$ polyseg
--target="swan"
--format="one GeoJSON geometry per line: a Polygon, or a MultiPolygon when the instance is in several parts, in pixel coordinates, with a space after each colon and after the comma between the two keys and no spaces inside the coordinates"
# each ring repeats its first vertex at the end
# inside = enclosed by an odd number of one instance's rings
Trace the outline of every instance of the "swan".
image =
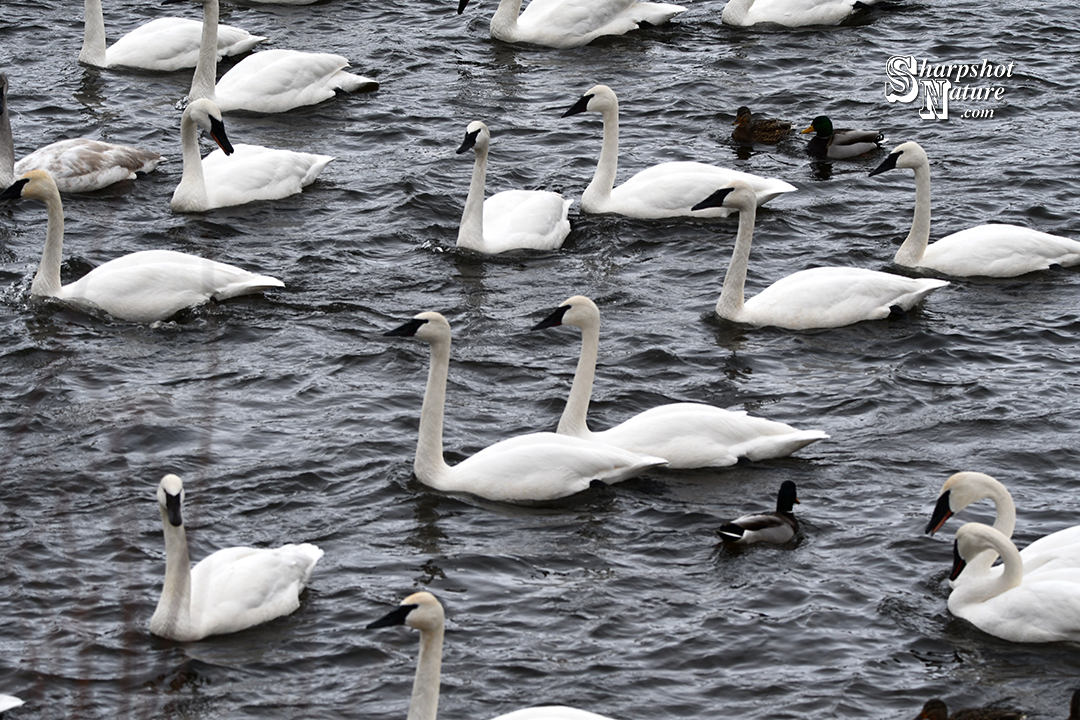
{"type": "Polygon", "coordinates": [[[556,432],[616,446],[636,453],[666,458],[671,468],[725,467],[735,464],[739,458],[758,460],[786,456],[811,443],[829,436],[818,430],[801,431],[783,423],[750,416],[743,411],[731,411],[700,403],[673,403],[651,408],[607,430],[592,433],[587,426],[587,416],[599,347],[600,313],[594,302],[585,296],[572,296],[531,329],[535,330],[564,325],[577,326],[582,332],[582,347],[571,390],[556,432]]]}
{"type": "Polygon", "coordinates": [[[875,175],[897,168],[910,168],[914,171],[916,190],[914,217],[910,232],[894,257],[894,263],[908,267],[923,268],[955,277],[983,276],[996,277],[1011,277],[1046,269],[1053,265],[1070,266],[1080,265],[1080,242],[1019,226],[1004,224],[987,224],[966,229],[929,244],[931,199],[929,161],[924,149],[912,140],[899,145],[869,176],[875,175]]]}
{"type": "Polygon", "coordinates": [[[964,708],[949,714],[945,703],[940,699],[931,699],[925,703],[920,713],[915,720],[1025,720],[1026,715],[1018,711],[998,709],[986,707],[978,708],[964,708]]]}
{"type": "Polygon", "coordinates": [[[196,641],[209,636],[236,632],[294,612],[299,606],[299,597],[324,551],[312,544],[289,544],[276,548],[231,547],[216,551],[191,567],[181,511],[185,493],[181,479],[172,473],[161,479],[157,492],[166,544],[166,572],[161,596],[150,622],[150,631],[155,635],[179,641],[196,641]]]}
{"type": "Polygon", "coordinates": [[[776,282],[752,298],[744,301],[744,287],[756,213],[756,203],[752,189],[745,183],[737,181],[721,189],[695,207],[711,207],[723,203],[739,212],[738,235],[716,309],[717,316],[733,321],[761,326],[773,326],[797,330],[838,327],[866,320],[884,319],[900,310],[909,311],[935,289],[949,285],[947,281],[935,279],[915,279],[867,269],[844,267],[820,267],[796,272],[776,282]]]}
{"type": "MultiPolygon", "coordinates": [[[[431,592],[422,591],[407,596],[396,609],[367,625],[367,629],[373,629],[403,625],[418,630],[420,634],[420,649],[407,720],[436,720],[439,699],[442,651],[445,623],[443,607],[431,592]]],[[[609,720],[611,719],[591,712],[564,706],[538,706],[519,710],[497,716],[494,720],[609,720]]]]}
{"type": "Polygon", "coordinates": [[[184,309],[202,304],[212,299],[219,300],[285,286],[279,279],[254,274],[233,266],[191,255],[167,250],[141,251],[117,258],[95,268],[75,282],[62,286],[60,280],[64,233],[63,210],[60,195],[52,178],[44,171],[36,170],[29,173],[0,194],[0,200],[20,198],[39,200],[45,204],[48,212],[47,236],[40,264],[31,286],[32,297],[55,298],[83,312],[104,312],[119,320],[141,323],[164,320],[184,309]]]}
{"type": "Polygon", "coordinates": [[[376,81],[346,72],[349,62],[344,56],[328,53],[314,53],[283,49],[274,49],[251,54],[235,65],[215,82],[218,55],[214,52],[219,12],[218,0],[203,0],[204,10],[203,33],[188,100],[208,99],[214,102],[222,112],[243,111],[266,113],[280,113],[299,107],[321,103],[335,97],[337,89],[346,92],[375,90],[379,87],[376,81]]]}
{"type": "Polygon", "coordinates": [[[553,433],[532,433],[497,442],[453,466],[446,464],[443,455],[442,429],[451,340],[450,325],[438,312],[425,312],[384,335],[419,338],[430,344],[430,369],[421,413],[414,472],[422,483],[441,491],[470,493],[494,501],[518,502],[547,501],[569,496],[587,489],[595,479],[609,484],[625,480],[651,468],[665,465],[667,461],[656,457],[643,456],[611,446],[553,433]]]}
{"type": "MultiPolygon", "coordinates": [[[[525,43],[556,48],[582,47],[600,36],[621,35],[637,28],[642,24],[661,25],[686,9],[678,5],[634,0],[531,0],[525,11],[521,12],[522,0],[500,0],[498,7],[490,22],[490,36],[508,43],[525,43]]],[[[459,0],[458,15],[463,12],[470,0],[459,0]]]]}
{"type": "Polygon", "coordinates": [[[745,545],[761,542],[783,544],[793,539],[798,530],[798,522],[792,511],[793,505],[798,503],[796,484],[789,480],[781,484],[777,497],[776,511],[771,513],[758,513],[745,515],[722,525],[718,528],[717,533],[726,545],[745,545]]]}
{"type": "Polygon", "coordinates": [[[1022,560],[1015,546],[1005,535],[989,526],[978,523],[967,523],[957,530],[954,546],[954,565],[949,579],[955,579],[965,571],[965,564],[987,549],[1001,555],[1004,572],[995,576],[985,574],[970,581],[958,583],[949,596],[948,608],[953,615],[968,621],[986,633],[1012,642],[1035,642],[1080,641],[1080,564],[1060,565],[1053,569],[1043,569],[1035,573],[1025,573],[1022,560]]]}
{"type": "Polygon", "coordinates": [[[181,121],[181,136],[183,167],[182,179],[175,190],[170,203],[173,210],[180,212],[198,212],[260,200],[280,199],[301,192],[302,188],[312,183],[333,158],[329,156],[240,144],[233,146],[226,136],[221,114],[211,101],[202,98],[191,103],[185,108],[181,121]],[[205,128],[220,148],[201,159],[197,135],[198,127],[205,128]]]}
{"type": "Polygon", "coordinates": [[[882,132],[870,130],[834,129],[830,119],[824,115],[815,117],[810,125],[799,133],[802,134],[816,132],[815,136],[807,143],[807,151],[818,158],[845,159],[855,157],[878,150],[886,139],[882,132]]]}
{"type": "Polygon", "coordinates": [[[117,182],[136,178],[136,172],[151,172],[162,159],[158,153],[134,147],[114,144],[83,138],[58,141],[37,150],[15,163],[13,139],[11,131],[7,99],[8,81],[6,74],[0,72],[0,189],[10,186],[16,178],[36,169],[47,170],[53,177],[60,192],[87,192],[101,189],[117,182]]]}
{"type": "Polygon", "coordinates": [[[721,15],[722,23],[734,26],[748,27],[761,23],[775,24],[790,27],[798,27],[812,25],[836,25],[842,23],[863,7],[874,4],[879,0],[728,0],[721,15]]]}
{"type": "Polygon", "coordinates": [[[0,694],[0,714],[12,709],[19,707],[25,704],[23,700],[15,696],[0,694]]]}
{"type": "MultiPolygon", "coordinates": [[[[183,18],[170,17],[156,19],[128,33],[107,48],[104,21],[101,0],[84,0],[84,37],[79,59],[83,63],[99,67],[130,67],[158,71],[173,71],[196,66],[202,35],[202,22],[183,18]]],[[[267,39],[228,25],[216,26],[216,15],[214,20],[216,33],[214,52],[216,58],[243,54],[267,39]]]]}
{"type": "Polygon", "coordinates": [[[727,208],[717,207],[701,211],[693,211],[694,197],[702,198],[733,180],[742,180],[754,188],[759,206],[779,194],[796,190],[794,186],[777,179],[769,179],[746,173],[697,162],[667,162],[656,165],[638,173],[618,187],[614,187],[618,160],[619,106],[615,93],[607,85],[596,85],[564,113],[564,117],[588,111],[601,112],[603,119],[603,139],[599,161],[593,179],[581,197],[581,209],[588,213],[614,213],[637,218],[652,219],[682,216],[711,217],[725,217],[730,213],[727,208]]]}
{"type": "Polygon", "coordinates": [[[520,190],[502,191],[484,200],[490,131],[484,122],[474,121],[468,125],[465,138],[457,153],[474,150],[475,162],[469,191],[459,229],[457,245],[477,252],[496,254],[517,249],[554,250],[561,247],[570,230],[568,212],[572,202],[555,192],[520,190]]]}
{"type": "Polygon", "coordinates": [[[740,106],[737,110],[732,138],[741,143],[751,143],[756,142],[770,144],[775,144],[788,135],[791,129],[791,122],[772,118],[754,118],[748,106],[740,106]]]}

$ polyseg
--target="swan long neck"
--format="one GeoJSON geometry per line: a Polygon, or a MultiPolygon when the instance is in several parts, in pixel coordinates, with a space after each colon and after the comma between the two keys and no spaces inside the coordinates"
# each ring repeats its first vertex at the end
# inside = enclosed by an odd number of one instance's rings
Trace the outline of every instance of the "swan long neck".
{"type": "Polygon", "coordinates": [[[191,566],[184,525],[174,526],[170,523],[165,509],[161,508],[164,530],[166,553],[166,566],[164,583],[160,599],[151,622],[153,631],[158,634],[168,631],[169,636],[184,633],[190,625],[191,587],[191,566]]]}
{"type": "Polygon", "coordinates": [[[188,102],[203,98],[215,101],[216,80],[219,9],[218,0],[205,0],[200,46],[199,53],[188,97],[188,102]]]}
{"type": "Polygon", "coordinates": [[[101,0],[84,0],[84,33],[83,44],[78,58],[80,62],[99,67],[106,67],[106,41],[105,28],[101,0]]]}
{"type": "Polygon", "coordinates": [[[449,470],[443,455],[443,441],[442,436],[446,390],[450,353],[450,341],[439,339],[431,342],[429,374],[420,417],[417,448],[414,464],[414,474],[424,483],[437,489],[443,489],[439,484],[449,470]]]}
{"type": "Polygon", "coordinates": [[[469,191],[460,223],[457,244],[459,246],[475,250],[482,251],[484,246],[483,239],[483,206],[485,198],[486,172],[488,157],[488,149],[484,147],[478,147],[475,153],[475,159],[469,191]]]}
{"type": "MultiPolygon", "coordinates": [[[[996,481],[992,483],[979,483],[987,498],[995,504],[995,517],[993,528],[1001,532],[1006,537],[1010,539],[1015,529],[1016,517],[1015,505],[1005,487],[996,481]]],[[[980,575],[990,570],[999,554],[990,548],[980,553],[968,564],[977,568],[975,572],[980,575]]]]}
{"type": "Polygon", "coordinates": [[[174,200],[178,197],[191,198],[200,206],[204,206],[208,203],[198,138],[198,125],[189,115],[185,114],[181,121],[182,171],[182,176],[174,194],[174,200]]]}
{"type": "Polygon", "coordinates": [[[619,115],[618,104],[614,102],[613,106],[605,108],[602,112],[603,122],[603,137],[601,151],[593,179],[582,195],[581,201],[583,209],[595,208],[597,204],[605,201],[609,198],[615,182],[617,171],[619,147],[619,115]]]}
{"type": "Polygon", "coordinates": [[[6,97],[6,92],[4,97],[0,97],[0,103],[3,107],[0,113],[0,189],[6,189],[14,180],[14,148],[6,97]]]}
{"type": "Polygon", "coordinates": [[[753,204],[748,204],[739,208],[739,222],[737,236],[723,284],[721,294],[716,306],[716,313],[721,317],[732,319],[742,311],[744,304],[744,291],[757,207],[753,204]]]}
{"type": "Polygon", "coordinates": [[[581,327],[582,339],[581,350],[569,396],[556,433],[587,438],[591,434],[587,425],[587,415],[591,398],[599,347],[599,323],[590,323],[581,327]]]}
{"type": "MultiPolygon", "coordinates": [[[[1023,577],[1023,561],[1014,544],[1008,539],[999,535],[986,537],[987,543],[990,547],[988,551],[991,555],[995,553],[1001,556],[1003,563],[1003,571],[1001,575],[992,578],[984,585],[980,586],[980,592],[984,598],[994,597],[1021,584],[1023,577]]],[[[970,565],[964,572],[969,572],[970,565]]],[[[984,576],[978,573],[977,578],[984,576]]]]}
{"type": "Polygon", "coordinates": [[[444,634],[444,627],[441,625],[436,628],[421,632],[420,649],[407,720],[436,720],[439,696],[442,650],[444,634]]]}
{"type": "Polygon", "coordinates": [[[504,40],[511,40],[517,33],[518,18],[521,10],[522,0],[501,0],[490,22],[490,34],[494,37],[504,40]]]}
{"type": "Polygon", "coordinates": [[[31,286],[31,296],[54,297],[59,294],[61,287],[60,277],[64,236],[64,218],[62,202],[58,191],[54,190],[45,200],[47,211],[47,228],[45,244],[40,263],[31,286]]]}
{"type": "Polygon", "coordinates": [[[931,201],[930,174],[929,165],[921,164],[914,168],[914,172],[916,188],[913,222],[910,232],[894,257],[894,262],[899,265],[910,266],[917,266],[921,259],[929,243],[931,214],[931,201]]]}

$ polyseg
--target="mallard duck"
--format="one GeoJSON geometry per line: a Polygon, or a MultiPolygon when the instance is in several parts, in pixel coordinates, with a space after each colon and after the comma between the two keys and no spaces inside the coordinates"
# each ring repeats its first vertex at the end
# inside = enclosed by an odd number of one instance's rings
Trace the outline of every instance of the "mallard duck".
{"type": "Polygon", "coordinates": [[[796,484],[789,480],[782,483],[778,492],[776,511],[772,513],[761,513],[745,515],[719,527],[717,533],[725,544],[734,545],[744,545],[759,542],[784,543],[790,541],[798,530],[798,523],[792,511],[793,505],[800,502],[797,497],[796,484]]]}
{"type": "Polygon", "coordinates": [[[738,107],[732,138],[739,142],[746,143],[756,142],[770,144],[775,144],[789,133],[791,129],[791,122],[770,118],[753,118],[750,109],[746,106],[738,107]]]}
{"type": "Polygon", "coordinates": [[[1023,720],[1027,715],[1017,711],[988,708],[967,708],[958,710],[949,715],[946,704],[941,699],[931,699],[926,702],[916,720],[1023,720]]]}
{"type": "Polygon", "coordinates": [[[846,129],[834,129],[831,120],[825,116],[817,116],[810,125],[799,134],[805,134],[813,131],[817,133],[808,144],[808,151],[813,155],[823,158],[842,159],[855,157],[879,149],[886,138],[882,132],[846,129]]]}

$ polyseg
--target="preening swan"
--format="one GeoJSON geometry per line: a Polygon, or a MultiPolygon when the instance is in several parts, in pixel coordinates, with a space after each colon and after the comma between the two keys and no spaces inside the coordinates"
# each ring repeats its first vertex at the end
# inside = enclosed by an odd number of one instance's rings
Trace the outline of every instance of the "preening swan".
{"type": "Polygon", "coordinates": [[[419,338],[430,344],[430,369],[421,413],[417,449],[414,464],[415,476],[425,484],[441,491],[470,493],[490,500],[513,502],[547,501],[569,496],[587,489],[593,479],[615,484],[654,467],[666,465],[662,458],[643,456],[611,446],[553,433],[532,433],[500,441],[453,466],[446,464],[443,455],[442,429],[451,340],[450,325],[440,313],[424,312],[385,335],[419,338]]]}
{"type": "Polygon", "coordinates": [[[569,397],[557,429],[558,433],[605,443],[641,454],[662,457],[674,468],[720,467],[733,465],[741,458],[757,460],[786,456],[807,445],[829,436],[820,430],[801,431],[783,423],[750,416],[743,411],[731,411],[700,403],[672,403],[649,409],[607,430],[592,433],[587,426],[587,417],[599,348],[600,313],[594,302],[583,296],[572,296],[535,326],[532,330],[569,325],[581,328],[582,346],[569,397]]]}
{"type": "Polygon", "coordinates": [[[748,300],[744,300],[744,288],[756,213],[756,202],[750,186],[738,181],[715,193],[697,206],[715,206],[722,203],[739,212],[738,235],[716,309],[717,316],[737,322],[799,330],[838,327],[865,320],[885,319],[899,310],[908,311],[934,290],[949,285],[947,281],[932,279],[915,279],[867,269],[842,267],[820,267],[796,272],[778,281],[748,300]]]}
{"type": "Polygon", "coordinates": [[[820,158],[843,159],[856,157],[880,149],[881,145],[886,139],[883,133],[875,131],[844,129],[834,129],[831,120],[825,116],[818,116],[800,134],[817,132],[807,145],[808,153],[820,158]]]}
{"type": "Polygon", "coordinates": [[[754,118],[748,106],[740,106],[737,110],[736,118],[734,122],[735,128],[732,133],[732,138],[738,142],[745,143],[751,143],[756,142],[770,144],[775,144],[788,135],[792,126],[791,122],[772,118],[754,118]]]}
{"type": "Polygon", "coordinates": [[[967,523],[957,530],[954,546],[954,565],[949,579],[955,579],[962,573],[966,573],[965,564],[988,549],[1002,556],[1003,572],[994,576],[986,574],[958,583],[949,596],[948,607],[952,614],[968,621],[986,633],[1012,642],[1035,642],[1080,641],[1080,565],[1059,565],[1053,568],[1041,568],[1034,572],[1025,572],[1020,555],[1011,541],[992,527],[977,523],[967,523]]]}
{"type": "Polygon", "coordinates": [[[156,635],[180,641],[196,641],[209,636],[236,632],[294,612],[299,606],[299,597],[323,551],[312,544],[288,544],[274,549],[242,547],[231,547],[216,551],[191,568],[182,512],[184,490],[181,478],[169,473],[162,478],[157,491],[166,544],[166,570],[162,594],[150,623],[150,631],[156,635]]]}
{"type": "Polygon", "coordinates": [[[0,71],[0,188],[6,188],[18,177],[36,169],[49,171],[61,192],[87,192],[103,188],[120,181],[135,178],[137,172],[151,172],[162,159],[158,153],[138,148],[82,138],[58,141],[35,151],[14,164],[14,147],[7,100],[8,80],[6,75],[0,71]]]}
{"type": "Polygon", "coordinates": [[[782,483],[778,492],[775,512],[750,514],[742,516],[720,526],[716,532],[724,543],[730,545],[747,545],[759,542],[783,544],[793,539],[798,530],[798,522],[793,513],[793,505],[799,503],[795,482],[789,480],[782,483]]]}
{"type": "Polygon", "coordinates": [[[682,216],[711,217],[726,217],[730,212],[727,208],[718,206],[703,210],[693,210],[694,204],[733,180],[742,180],[753,188],[759,205],[782,193],[794,191],[795,187],[785,182],[697,162],[669,162],[656,165],[638,173],[618,187],[614,187],[618,158],[619,108],[616,95],[607,85],[596,85],[564,113],[564,117],[588,111],[601,112],[603,119],[603,141],[599,160],[593,179],[581,197],[581,210],[590,213],[614,213],[637,218],[652,219],[682,216]]]}
{"type": "Polygon", "coordinates": [[[484,122],[474,121],[468,125],[465,138],[457,153],[474,150],[475,160],[471,183],[459,229],[457,246],[492,255],[517,249],[553,250],[561,247],[570,230],[568,214],[572,201],[565,199],[558,193],[546,191],[512,190],[500,192],[484,200],[490,133],[484,122]]]}
{"type": "Polygon", "coordinates": [[[815,25],[836,25],[842,23],[863,7],[874,4],[879,0],[728,0],[722,12],[722,22],[728,25],[748,27],[761,23],[774,24],[790,27],[797,27],[815,25]]]}
{"type": "MultiPolygon", "coordinates": [[[[531,0],[522,14],[521,10],[522,0],[499,0],[498,7],[490,23],[491,37],[510,43],[526,43],[557,48],[580,47],[601,36],[624,34],[639,27],[643,23],[651,25],[662,25],[686,8],[677,5],[633,0],[531,0]]],[[[459,0],[458,14],[462,13],[471,0],[459,0]]]]}
{"type": "MultiPolygon", "coordinates": [[[[420,649],[407,720],[437,720],[442,653],[445,620],[443,608],[437,599],[429,592],[418,592],[406,597],[397,608],[381,618],[368,624],[368,629],[405,625],[420,632],[420,649]]],[[[541,706],[522,709],[498,716],[492,720],[611,720],[603,716],[583,710],[561,706],[541,706]]]]}
{"type": "Polygon", "coordinates": [[[895,168],[913,168],[916,185],[915,209],[911,230],[894,257],[895,264],[908,267],[923,268],[955,277],[979,276],[1011,277],[1046,269],[1053,265],[1072,266],[1080,264],[1080,242],[1015,225],[1001,224],[980,225],[947,236],[929,245],[931,206],[930,174],[928,157],[922,147],[910,140],[899,145],[869,176],[873,176],[895,168]]]}
{"type": "Polygon", "coordinates": [[[329,156],[240,144],[233,146],[226,136],[221,114],[211,101],[202,99],[190,103],[185,109],[181,121],[181,138],[183,161],[183,174],[170,202],[174,210],[182,212],[200,212],[215,208],[238,205],[254,201],[279,199],[301,192],[302,188],[312,183],[333,158],[329,156]],[[200,157],[198,127],[204,128],[220,147],[204,158],[200,157]]]}
{"type": "Polygon", "coordinates": [[[999,709],[986,707],[961,709],[949,714],[945,703],[940,699],[931,699],[925,703],[920,713],[915,720],[1025,720],[1026,715],[1018,711],[999,709]]]}
{"type": "MultiPolygon", "coordinates": [[[[202,37],[202,23],[194,20],[172,17],[156,19],[123,36],[106,49],[106,35],[101,0],[84,0],[84,37],[79,61],[98,67],[130,67],[161,71],[173,71],[196,66],[202,37]]],[[[216,14],[213,21],[216,29],[214,46],[215,58],[243,54],[267,38],[227,25],[217,26],[216,14]]]]}
{"type": "Polygon", "coordinates": [[[308,105],[317,104],[333,98],[338,90],[347,92],[376,90],[379,86],[375,80],[345,72],[350,63],[344,56],[327,53],[313,53],[282,49],[275,49],[252,54],[235,65],[215,83],[218,56],[212,51],[216,44],[216,23],[219,13],[218,0],[203,0],[204,10],[203,34],[188,100],[209,99],[223,112],[239,110],[266,113],[277,113],[308,105]]]}
{"type": "Polygon", "coordinates": [[[141,251],[117,258],[95,268],[75,282],[61,286],[60,277],[64,235],[63,210],[59,192],[48,173],[38,170],[29,173],[0,194],[0,199],[27,198],[44,202],[48,212],[47,236],[40,264],[31,286],[31,296],[55,298],[83,312],[105,312],[117,319],[135,322],[153,322],[167,319],[183,309],[200,305],[211,299],[221,300],[285,285],[279,279],[254,274],[233,266],[188,254],[164,250],[141,251]]]}

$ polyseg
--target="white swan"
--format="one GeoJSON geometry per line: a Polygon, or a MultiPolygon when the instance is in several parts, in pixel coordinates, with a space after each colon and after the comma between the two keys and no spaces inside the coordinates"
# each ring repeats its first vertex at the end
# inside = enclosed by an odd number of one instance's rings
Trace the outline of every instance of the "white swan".
{"type": "Polygon", "coordinates": [[[756,213],[755,197],[749,185],[738,181],[720,190],[695,207],[710,207],[722,203],[739,212],[738,235],[716,309],[717,316],[737,322],[799,330],[839,327],[865,320],[885,319],[900,310],[909,311],[935,289],[949,285],[947,281],[935,279],[915,279],[867,269],[844,267],[820,267],[799,271],[779,280],[749,300],[744,300],[744,287],[756,213]]]}
{"type": "Polygon", "coordinates": [[[178,212],[200,212],[215,208],[239,205],[253,201],[279,199],[301,192],[304,187],[312,183],[333,158],[329,156],[241,144],[231,145],[226,135],[220,113],[210,100],[195,100],[185,108],[181,121],[181,139],[183,159],[183,174],[171,200],[171,207],[178,212]],[[208,131],[220,148],[201,158],[197,133],[200,126],[208,131]]]}
{"type": "Polygon", "coordinates": [[[781,544],[788,542],[794,538],[798,530],[798,522],[793,512],[793,504],[799,504],[796,485],[793,481],[787,480],[782,483],[777,495],[776,511],[769,513],[755,513],[742,516],[722,525],[717,530],[717,534],[726,545],[746,545],[762,542],[781,544]]]}
{"type": "Polygon", "coordinates": [[[1046,269],[1053,265],[1069,266],[1080,265],[1080,242],[1019,226],[1004,224],[988,224],[966,229],[929,244],[931,207],[930,173],[928,157],[922,147],[910,140],[898,146],[869,176],[873,176],[895,168],[911,168],[914,172],[916,187],[915,209],[911,230],[894,257],[895,264],[909,267],[924,268],[951,276],[962,277],[974,276],[1011,277],[1046,269]]]}
{"type": "Polygon", "coordinates": [[[721,17],[723,23],[729,25],[747,27],[761,23],[795,27],[815,25],[837,25],[848,19],[861,7],[874,4],[879,0],[728,0],[721,17]]]}
{"type": "Polygon", "coordinates": [[[61,192],[87,192],[100,189],[123,180],[134,179],[137,172],[151,172],[163,158],[156,152],[83,138],[58,141],[32,152],[17,163],[14,162],[14,147],[7,100],[8,80],[6,75],[0,71],[0,188],[6,188],[18,177],[36,169],[46,170],[51,174],[61,192]]]}
{"type": "MultiPolygon", "coordinates": [[[[107,48],[104,21],[101,0],[84,0],[84,39],[78,60],[87,64],[99,67],[131,67],[159,71],[171,71],[195,67],[199,54],[203,23],[194,20],[172,17],[156,19],[128,33],[107,48]]],[[[215,17],[216,38],[214,48],[216,58],[242,54],[267,38],[227,25],[217,26],[215,17]]]]}
{"type": "MultiPolygon", "coordinates": [[[[407,720],[437,720],[445,620],[443,607],[430,592],[419,592],[407,596],[396,609],[367,625],[368,629],[405,625],[420,632],[420,649],[409,708],[407,720]]],[[[518,710],[498,716],[492,720],[611,720],[607,717],[586,711],[563,706],[540,706],[518,710]]]]}
{"type": "Polygon", "coordinates": [[[32,171],[0,194],[0,199],[28,198],[44,202],[48,212],[47,236],[40,264],[31,286],[31,296],[55,298],[81,311],[91,313],[104,312],[117,319],[141,323],[165,320],[183,309],[200,305],[211,299],[219,300],[285,286],[279,279],[254,274],[233,266],[188,254],[164,250],[141,251],[117,258],[95,268],[75,282],[62,286],[60,280],[64,233],[63,207],[57,187],[46,171],[32,171]]]}
{"type": "Polygon", "coordinates": [[[169,473],[161,480],[157,492],[166,545],[166,569],[162,594],[150,622],[150,631],[156,635],[180,641],[196,641],[209,636],[236,632],[294,612],[299,606],[299,595],[306,585],[316,564],[325,552],[311,544],[288,544],[274,549],[243,547],[231,547],[216,551],[191,568],[182,512],[184,490],[181,478],[169,473]]]}
{"type": "Polygon", "coordinates": [[[1060,565],[1054,569],[1043,569],[1034,573],[1025,573],[1022,558],[1013,543],[999,531],[979,523],[967,523],[957,530],[954,548],[954,565],[949,579],[956,579],[960,574],[969,572],[965,564],[987,550],[1000,554],[1003,562],[1003,572],[994,576],[985,574],[957,584],[950,594],[947,605],[952,614],[968,621],[986,633],[1014,642],[1037,642],[1080,641],[1080,565],[1060,565]]]}
{"type": "Polygon", "coordinates": [[[430,369],[421,413],[414,469],[416,477],[425,484],[441,491],[470,493],[490,500],[513,502],[547,501],[569,496],[587,489],[594,479],[610,484],[625,480],[651,468],[666,465],[662,458],[643,456],[611,446],[553,433],[532,433],[501,441],[450,467],[443,458],[442,429],[451,340],[450,325],[440,313],[424,311],[403,325],[384,334],[389,336],[416,337],[430,344],[430,369]]]}
{"type": "Polygon", "coordinates": [[[23,700],[15,696],[0,694],[0,714],[7,711],[21,706],[25,704],[23,700]]]}
{"type": "Polygon", "coordinates": [[[214,51],[219,11],[218,0],[203,0],[204,8],[203,34],[188,100],[208,99],[214,102],[222,112],[241,111],[280,113],[299,107],[321,103],[334,97],[338,90],[347,92],[376,90],[379,86],[375,80],[345,72],[349,64],[345,57],[329,53],[314,53],[283,49],[276,49],[255,53],[243,59],[215,82],[218,55],[214,51]]]}
{"type": "MultiPolygon", "coordinates": [[[[663,24],[686,9],[678,5],[634,0],[531,0],[522,14],[521,10],[522,0],[500,0],[497,9],[490,22],[490,36],[509,43],[525,43],[556,48],[582,47],[600,36],[622,35],[637,28],[643,23],[651,25],[663,24]]],[[[459,0],[458,14],[462,13],[471,0],[459,0]]]]}
{"type": "Polygon", "coordinates": [[[723,206],[695,212],[692,205],[733,180],[742,180],[754,188],[759,205],[782,193],[794,191],[795,187],[781,180],[768,178],[697,162],[667,162],[656,165],[638,173],[618,187],[614,187],[618,162],[619,106],[615,93],[607,85],[596,85],[564,113],[564,117],[588,111],[601,112],[603,119],[603,141],[599,160],[593,179],[581,197],[581,209],[588,213],[613,213],[638,218],[652,219],[682,216],[725,217],[731,212],[723,206]]]}
{"type": "Polygon", "coordinates": [[[490,133],[484,122],[474,121],[467,126],[466,137],[456,153],[474,149],[475,162],[469,191],[459,229],[457,246],[492,255],[517,249],[553,250],[561,247],[570,230],[568,214],[572,201],[565,199],[558,193],[546,191],[512,190],[499,192],[484,200],[490,133]]]}
{"type": "Polygon", "coordinates": [[[744,411],[731,411],[700,403],[673,403],[651,408],[607,430],[592,433],[587,426],[587,416],[599,347],[600,313],[595,303],[585,296],[572,296],[532,329],[569,325],[581,328],[582,346],[570,393],[557,429],[558,433],[605,443],[641,454],[662,457],[674,468],[720,467],[733,465],[741,458],[757,460],[786,456],[815,441],[829,437],[826,433],[817,430],[801,431],[783,423],[750,416],[744,411]]]}

